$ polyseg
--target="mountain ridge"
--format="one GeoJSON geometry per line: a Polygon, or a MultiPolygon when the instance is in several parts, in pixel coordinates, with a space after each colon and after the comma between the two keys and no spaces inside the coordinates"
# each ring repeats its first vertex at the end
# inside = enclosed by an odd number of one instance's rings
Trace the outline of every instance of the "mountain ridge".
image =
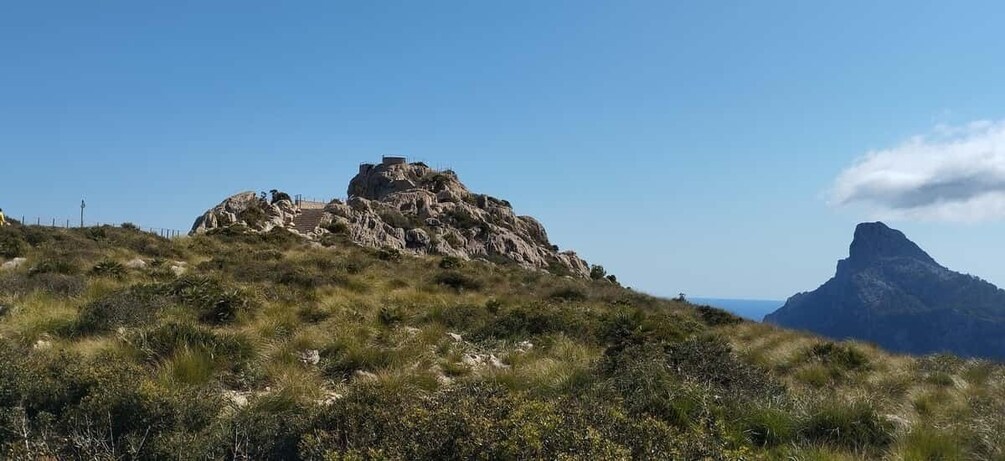
{"type": "Polygon", "coordinates": [[[965,356],[1005,359],[1005,341],[999,337],[1005,323],[1005,291],[977,277],[953,271],[943,266],[901,232],[879,222],[858,224],[849,251],[849,257],[839,261],[834,276],[814,291],[799,293],[789,298],[781,308],[765,317],[765,321],[788,327],[808,330],[837,339],[852,338],[871,341],[892,351],[919,354],[950,352],[965,356]]]}

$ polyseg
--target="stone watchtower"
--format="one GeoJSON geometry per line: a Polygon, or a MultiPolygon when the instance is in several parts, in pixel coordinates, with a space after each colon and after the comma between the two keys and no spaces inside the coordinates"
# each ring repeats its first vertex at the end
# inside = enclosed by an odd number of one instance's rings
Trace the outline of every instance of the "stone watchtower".
{"type": "Polygon", "coordinates": [[[382,165],[386,166],[407,164],[407,159],[404,157],[398,156],[382,156],[382,165]]]}

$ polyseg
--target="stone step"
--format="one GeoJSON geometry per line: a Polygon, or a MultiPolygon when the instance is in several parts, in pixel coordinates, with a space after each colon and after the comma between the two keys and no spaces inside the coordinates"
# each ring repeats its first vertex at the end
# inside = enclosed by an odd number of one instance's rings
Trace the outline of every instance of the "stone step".
{"type": "Polygon", "coordinates": [[[324,209],[305,209],[297,216],[293,220],[294,227],[298,232],[306,234],[314,231],[320,224],[323,218],[324,213],[324,209]]]}

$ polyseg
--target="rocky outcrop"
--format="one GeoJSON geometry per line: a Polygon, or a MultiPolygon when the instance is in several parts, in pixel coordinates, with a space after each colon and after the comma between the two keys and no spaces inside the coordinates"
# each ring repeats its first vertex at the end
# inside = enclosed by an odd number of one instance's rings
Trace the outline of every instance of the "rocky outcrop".
{"type": "Polygon", "coordinates": [[[247,226],[250,230],[266,232],[277,227],[287,227],[291,225],[295,216],[299,215],[300,211],[286,195],[283,199],[271,202],[251,191],[247,191],[233,195],[206,212],[195,221],[190,234],[204,233],[210,230],[239,224],[247,226]]]}
{"type": "MultiPolygon", "coordinates": [[[[509,202],[469,191],[452,171],[437,171],[421,163],[385,162],[377,165],[364,164],[349,184],[346,201],[334,200],[327,205],[317,228],[305,232],[310,238],[320,238],[329,233],[343,234],[354,243],[368,247],[393,249],[414,254],[431,254],[453,256],[464,259],[484,259],[497,262],[512,262],[524,267],[583,277],[589,276],[589,265],[572,251],[561,252],[550,243],[543,225],[531,217],[517,215],[509,202]]],[[[291,228],[300,211],[290,202],[268,203],[250,191],[229,198],[200,217],[193,227],[193,234],[241,223],[256,231],[267,231],[277,227],[291,228]]]]}
{"type": "Polygon", "coordinates": [[[765,321],[792,328],[808,330],[837,339],[852,338],[869,341],[893,351],[921,354],[949,351],[958,355],[1005,359],[1005,300],[1005,291],[979,278],[954,272],[942,266],[901,232],[877,222],[857,225],[848,258],[838,261],[836,275],[816,290],[791,297],[781,308],[765,317],[765,321]]]}

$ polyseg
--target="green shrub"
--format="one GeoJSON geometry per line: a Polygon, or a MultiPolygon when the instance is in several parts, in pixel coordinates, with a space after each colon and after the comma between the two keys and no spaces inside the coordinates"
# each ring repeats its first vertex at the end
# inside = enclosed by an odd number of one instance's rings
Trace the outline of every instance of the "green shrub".
{"type": "Polygon", "coordinates": [[[438,265],[442,269],[448,270],[452,269],[456,269],[461,267],[463,263],[461,259],[453,256],[444,256],[440,261],[438,265]]]}
{"type": "Polygon", "coordinates": [[[587,293],[581,289],[569,286],[557,289],[550,294],[548,298],[562,301],[584,301],[588,299],[587,293]]]}
{"type": "Polygon", "coordinates": [[[36,291],[40,291],[60,297],[72,297],[82,294],[86,287],[86,282],[81,276],[46,273],[29,276],[22,274],[12,273],[0,275],[0,293],[15,296],[23,296],[36,291]]]}
{"type": "Polygon", "coordinates": [[[106,332],[118,327],[134,327],[148,324],[156,319],[158,313],[170,305],[171,301],[151,287],[137,286],[114,292],[84,306],[80,310],[75,330],[80,334],[89,334],[106,332]]]}
{"type": "Polygon", "coordinates": [[[155,363],[165,360],[183,350],[201,350],[220,361],[229,364],[235,371],[255,356],[255,350],[252,344],[242,336],[230,333],[219,333],[207,328],[186,323],[170,322],[151,328],[132,332],[129,336],[129,343],[147,363],[155,363]]]}
{"type": "Polygon", "coordinates": [[[0,228],[0,257],[9,259],[17,257],[23,256],[24,252],[28,245],[20,236],[4,228],[0,228]]]}
{"type": "Polygon", "coordinates": [[[912,429],[901,441],[901,451],[904,461],[953,461],[967,459],[960,443],[961,437],[947,429],[939,430],[929,427],[920,426],[912,429]]]}
{"type": "Polygon", "coordinates": [[[785,388],[773,379],[766,371],[737,358],[728,342],[718,336],[700,335],[684,341],[669,344],[664,347],[668,367],[678,375],[690,381],[702,383],[710,388],[718,395],[730,397],[747,402],[769,400],[784,394],[785,388]]]}
{"type": "Polygon", "coordinates": [[[391,307],[382,307],[378,313],[378,320],[382,325],[386,326],[390,326],[399,322],[403,320],[403,315],[399,309],[391,307]]]}
{"type": "Polygon", "coordinates": [[[470,229],[482,226],[483,222],[476,217],[465,210],[458,207],[444,213],[441,217],[451,224],[455,227],[461,229],[470,229]]]}
{"type": "Polygon", "coordinates": [[[605,278],[607,274],[605,268],[601,265],[592,265],[590,271],[590,278],[594,280],[599,280],[605,278]]]}
{"type": "Polygon", "coordinates": [[[166,377],[173,383],[185,385],[201,385],[207,383],[212,378],[215,371],[215,367],[213,358],[201,349],[194,349],[185,347],[180,350],[164,364],[166,377]]]}
{"type": "Polygon", "coordinates": [[[377,255],[378,259],[385,261],[394,262],[399,262],[402,258],[402,254],[399,250],[391,248],[382,248],[377,251],[377,255]]]}
{"type": "Polygon", "coordinates": [[[797,421],[790,413],[779,409],[753,407],[744,410],[740,422],[743,432],[752,444],[759,447],[769,447],[782,445],[790,443],[796,434],[797,421]]]}
{"type": "Polygon", "coordinates": [[[469,290],[475,291],[480,290],[483,286],[482,282],[472,277],[456,271],[450,271],[437,274],[434,278],[434,282],[437,284],[449,287],[458,291],[469,290]]]}
{"type": "Polygon", "coordinates": [[[248,406],[239,409],[230,421],[226,432],[229,438],[225,454],[219,458],[232,459],[290,460],[301,459],[298,455],[298,447],[304,435],[312,432],[311,427],[316,404],[312,403],[308,404],[298,401],[295,395],[288,392],[277,392],[252,399],[248,406]]]}
{"type": "Polygon", "coordinates": [[[345,222],[341,221],[334,221],[325,228],[325,229],[329,231],[330,233],[335,234],[347,234],[349,231],[349,226],[345,222]]]}
{"type": "Polygon", "coordinates": [[[834,402],[828,402],[814,410],[802,424],[800,432],[803,437],[811,441],[828,443],[854,449],[861,449],[869,447],[883,447],[889,444],[892,439],[893,428],[891,423],[881,418],[876,412],[872,405],[865,402],[856,402],[849,404],[834,402]]]}
{"type": "Polygon", "coordinates": [[[714,327],[714,326],[731,325],[742,323],[744,320],[737,316],[724,310],[708,306],[694,306],[701,319],[706,325],[714,327]]]}
{"type": "Polygon", "coordinates": [[[198,310],[200,320],[213,324],[226,324],[234,321],[239,313],[250,309],[252,304],[251,299],[243,290],[228,286],[216,279],[196,276],[185,276],[168,285],[161,287],[160,291],[174,297],[185,304],[198,310]]]}
{"type": "Polygon", "coordinates": [[[413,219],[405,216],[404,214],[397,210],[390,208],[385,208],[378,211],[379,217],[387,224],[393,227],[407,229],[418,227],[413,219]]]}
{"type": "Polygon", "coordinates": [[[326,376],[339,380],[348,379],[357,371],[373,372],[389,365],[394,358],[394,351],[387,349],[376,347],[363,338],[338,338],[335,342],[321,351],[321,368],[326,376]]]}
{"type": "Polygon", "coordinates": [[[262,204],[258,202],[253,202],[244,210],[237,214],[237,219],[245,223],[252,228],[258,228],[262,226],[268,217],[262,206],[262,204]]]}
{"type": "Polygon", "coordinates": [[[532,304],[514,306],[503,310],[487,319],[486,323],[472,332],[472,338],[477,340],[496,339],[518,340],[530,337],[556,333],[561,333],[570,337],[586,341],[591,341],[599,327],[599,320],[571,307],[532,304]]]}
{"type": "Polygon", "coordinates": [[[120,279],[125,276],[126,270],[122,264],[111,260],[105,260],[95,265],[91,270],[92,274],[100,276],[106,276],[120,279]]]}
{"type": "Polygon", "coordinates": [[[79,272],[79,269],[75,263],[63,258],[57,259],[47,259],[40,262],[30,268],[28,272],[29,275],[45,274],[50,273],[69,275],[75,274],[79,272]]]}
{"type": "Polygon", "coordinates": [[[848,344],[839,344],[831,342],[816,343],[807,350],[806,355],[812,359],[824,364],[836,367],[842,370],[855,371],[865,370],[869,368],[870,364],[867,356],[852,345],[848,344]]]}

